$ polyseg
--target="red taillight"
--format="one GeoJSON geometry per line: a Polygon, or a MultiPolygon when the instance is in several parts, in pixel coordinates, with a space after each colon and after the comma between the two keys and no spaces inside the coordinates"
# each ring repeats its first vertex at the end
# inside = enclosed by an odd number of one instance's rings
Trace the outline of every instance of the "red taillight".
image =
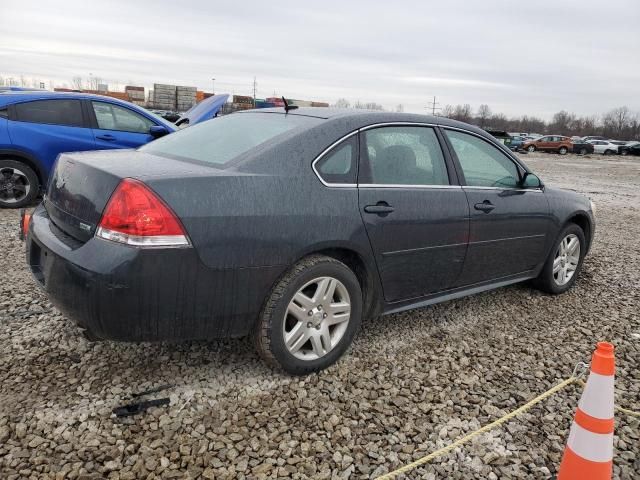
{"type": "Polygon", "coordinates": [[[189,242],[182,226],[173,212],[153,191],[142,182],[127,178],[120,183],[111,197],[104,211],[96,232],[96,236],[113,241],[138,246],[188,246],[189,242]]]}

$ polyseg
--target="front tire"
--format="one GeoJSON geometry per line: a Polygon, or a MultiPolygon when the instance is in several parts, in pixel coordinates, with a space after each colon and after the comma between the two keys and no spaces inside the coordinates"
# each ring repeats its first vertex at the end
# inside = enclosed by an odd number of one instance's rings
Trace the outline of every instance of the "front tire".
{"type": "Polygon", "coordinates": [[[35,199],[39,192],[39,183],[38,178],[34,171],[27,165],[19,161],[4,159],[0,161],[0,208],[20,208],[31,204],[35,199]]]}
{"type": "Polygon", "coordinates": [[[587,246],[583,230],[578,225],[571,223],[566,226],[561,232],[542,270],[533,283],[535,287],[547,293],[554,294],[560,294],[565,292],[573,286],[581,269],[587,246]]]}
{"type": "Polygon", "coordinates": [[[531,145],[527,147],[527,151],[530,153],[532,153],[536,151],[536,147],[532,145],[531,145]]]}
{"type": "Polygon", "coordinates": [[[604,153],[604,155],[609,156],[614,154],[615,153],[611,150],[606,150],[604,153]]]}
{"type": "Polygon", "coordinates": [[[263,308],[253,334],[257,351],[267,363],[295,375],[304,375],[324,369],[338,360],[349,347],[361,323],[362,311],[362,292],[357,277],[345,264],[333,258],[320,255],[310,255],[294,265],[274,287],[263,308]]]}

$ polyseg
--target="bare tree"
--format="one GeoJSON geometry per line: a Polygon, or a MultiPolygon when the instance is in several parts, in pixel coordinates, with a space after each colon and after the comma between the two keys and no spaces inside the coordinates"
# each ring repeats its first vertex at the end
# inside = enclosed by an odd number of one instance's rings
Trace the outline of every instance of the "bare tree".
{"type": "Polygon", "coordinates": [[[74,76],[71,81],[72,89],[78,90],[82,90],[83,88],[83,84],[82,77],[80,76],[74,76]]]}
{"type": "Polygon", "coordinates": [[[452,105],[448,104],[442,108],[441,115],[448,118],[452,118],[454,113],[454,108],[452,105]]]}
{"type": "Polygon", "coordinates": [[[461,121],[466,122],[470,122],[472,118],[472,110],[470,104],[466,104],[462,105],[457,105],[454,109],[452,118],[461,121]]]}
{"type": "Polygon", "coordinates": [[[351,104],[347,99],[343,98],[339,98],[332,106],[335,108],[350,108],[351,106],[351,104]]]}
{"type": "Polygon", "coordinates": [[[396,107],[395,111],[399,113],[400,113],[404,112],[404,108],[403,104],[398,104],[396,107]]]}
{"type": "Polygon", "coordinates": [[[485,127],[487,122],[491,116],[492,114],[490,107],[486,104],[481,104],[478,109],[477,117],[478,121],[480,127],[483,128],[485,127]]]}

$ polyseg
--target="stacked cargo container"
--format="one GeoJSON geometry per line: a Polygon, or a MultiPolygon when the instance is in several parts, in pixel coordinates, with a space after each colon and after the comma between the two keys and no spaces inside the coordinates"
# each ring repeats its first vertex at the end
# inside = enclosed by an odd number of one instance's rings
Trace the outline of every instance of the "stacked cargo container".
{"type": "Polygon", "coordinates": [[[169,110],[171,111],[176,110],[176,86],[167,84],[158,84],[154,84],[153,97],[153,104],[154,108],[164,110],[169,110]]]}
{"type": "Polygon", "coordinates": [[[196,103],[197,89],[196,87],[180,86],[176,86],[176,106],[178,111],[182,112],[190,109],[196,103]]]}

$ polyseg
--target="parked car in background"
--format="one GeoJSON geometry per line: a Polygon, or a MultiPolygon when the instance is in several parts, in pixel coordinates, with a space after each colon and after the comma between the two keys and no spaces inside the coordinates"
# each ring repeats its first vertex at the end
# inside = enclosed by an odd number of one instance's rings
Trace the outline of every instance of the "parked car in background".
{"type": "Polygon", "coordinates": [[[584,141],[599,140],[607,140],[606,137],[600,136],[586,136],[582,137],[583,142],[584,141]]]}
{"type": "Polygon", "coordinates": [[[555,135],[547,135],[549,136],[544,136],[537,139],[524,142],[522,148],[530,152],[541,151],[552,152],[556,152],[562,155],[564,155],[573,150],[573,145],[571,141],[568,137],[555,135]]]}
{"type": "Polygon", "coordinates": [[[47,183],[49,174],[58,155],[63,152],[106,149],[135,148],[176,130],[175,126],[146,110],[131,103],[104,96],[79,93],[38,91],[7,91],[0,93],[0,207],[18,208],[31,203],[47,183]]]}
{"type": "Polygon", "coordinates": [[[607,140],[590,140],[588,143],[592,144],[594,148],[594,152],[599,154],[610,155],[618,154],[619,146],[607,140]]]}
{"type": "MultiPolygon", "coordinates": [[[[26,258],[34,278],[57,308],[95,338],[124,341],[205,339],[251,335],[263,359],[293,374],[306,374],[330,366],[347,350],[364,319],[420,307],[528,280],[551,295],[566,292],[575,282],[594,237],[596,209],[586,196],[545,186],[527,166],[498,140],[477,127],[440,117],[394,113],[318,108],[270,109],[240,112],[186,128],[135,150],[61,154],[43,203],[32,214],[26,237],[26,258]]],[[[416,326],[406,324],[407,334],[416,326]]]]}
{"type": "Polygon", "coordinates": [[[490,128],[485,128],[485,132],[486,131],[500,142],[506,146],[506,147],[511,149],[512,138],[510,134],[505,131],[497,130],[490,128]]]}
{"type": "Polygon", "coordinates": [[[511,142],[509,146],[510,150],[516,151],[521,150],[526,140],[523,136],[512,136],[511,138],[511,142]]]}
{"type": "Polygon", "coordinates": [[[580,155],[584,155],[594,153],[594,147],[591,143],[580,140],[571,141],[573,146],[572,152],[580,155]]]}
{"type": "Polygon", "coordinates": [[[175,122],[176,126],[182,128],[196,124],[216,117],[221,111],[229,96],[228,94],[217,94],[219,95],[214,95],[199,102],[186,112],[177,120],[175,122]]]}
{"type": "Polygon", "coordinates": [[[636,141],[631,141],[633,142],[629,142],[625,145],[619,147],[619,154],[622,155],[626,156],[627,155],[631,155],[640,156],[640,142],[636,141]]]}

